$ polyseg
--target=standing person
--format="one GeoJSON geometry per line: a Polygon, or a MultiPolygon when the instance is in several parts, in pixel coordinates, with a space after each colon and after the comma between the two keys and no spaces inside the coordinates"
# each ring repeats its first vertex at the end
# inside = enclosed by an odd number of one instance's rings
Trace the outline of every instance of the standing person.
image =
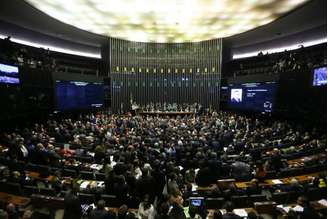
{"type": "Polygon", "coordinates": [[[77,195],[78,187],[79,186],[78,184],[74,184],[72,190],[68,191],[64,198],[64,206],[65,204],[64,210],[64,214],[63,219],[81,219],[82,215],[82,210],[80,201],[77,195]]]}
{"type": "Polygon", "coordinates": [[[297,200],[297,204],[303,207],[303,211],[299,213],[299,218],[302,219],[316,219],[320,218],[319,215],[318,215],[310,204],[309,199],[304,196],[300,196],[297,200]]]}
{"type": "Polygon", "coordinates": [[[170,219],[186,219],[186,218],[183,207],[183,203],[184,201],[180,193],[178,192],[174,192],[174,193],[170,195],[171,208],[170,209],[168,214],[169,218],[170,219]]]}
{"type": "Polygon", "coordinates": [[[154,219],[154,209],[153,205],[149,202],[149,196],[150,195],[146,194],[143,201],[139,204],[138,215],[138,219],[154,219]]]}
{"type": "Polygon", "coordinates": [[[107,219],[109,216],[109,212],[105,210],[105,204],[106,204],[104,200],[100,200],[97,202],[97,206],[96,209],[92,210],[89,215],[89,219],[107,219]]]}

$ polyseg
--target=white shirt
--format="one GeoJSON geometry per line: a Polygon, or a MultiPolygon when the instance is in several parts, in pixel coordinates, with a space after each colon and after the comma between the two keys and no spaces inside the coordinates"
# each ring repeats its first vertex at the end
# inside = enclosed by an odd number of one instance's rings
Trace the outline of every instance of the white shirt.
{"type": "Polygon", "coordinates": [[[154,208],[152,204],[151,204],[149,208],[145,210],[144,207],[144,203],[140,203],[139,206],[138,213],[137,215],[138,219],[154,219],[154,208]]]}

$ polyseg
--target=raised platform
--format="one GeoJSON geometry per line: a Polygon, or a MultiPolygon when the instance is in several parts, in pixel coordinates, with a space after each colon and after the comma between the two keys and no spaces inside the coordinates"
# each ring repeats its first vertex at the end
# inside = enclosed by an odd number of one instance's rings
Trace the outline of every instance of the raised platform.
{"type": "Polygon", "coordinates": [[[158,116],[188,116],[196,114],[194,112],[186,111],[169,111],[165,112],[161,111],[162,112],[156,111],[141,111],[136,113],[140,115],[158,116]]]}

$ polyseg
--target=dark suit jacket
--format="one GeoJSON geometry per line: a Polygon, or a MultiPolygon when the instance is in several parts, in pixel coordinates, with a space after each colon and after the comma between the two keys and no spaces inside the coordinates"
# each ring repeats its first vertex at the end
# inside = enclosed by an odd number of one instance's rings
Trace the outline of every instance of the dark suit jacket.
{"type": "Polygon", "coordinates": [[[169,214],[169,217],[167,218],[172,219],[187,219],[184,213],[184,209],[176,204],[173,204],[173,208],[171,210],[169,214]]]}
{"type": "Polygon", "coordinates": [[[108,213],[109,212],[103,209],[104,210],[97,209],[95,209],[91,211],[89,215],[89,219],[109,219],[110,217],[108,213]]]}
{"type": "Polygon", "coordinates": [[[224,214],[222,218],[223,219],[241,219],[241,217],[231,212],[227,212],[229,213],[224,214]]]}
{"type": "Polygon", "coordinates": [[[82,215],[82,210],[80,201],[78,197],[72,193],[71,192],[67,192],[69,193],[65,196],[64,201],[65,206],[63,219],[80,219],[82,215]]]}

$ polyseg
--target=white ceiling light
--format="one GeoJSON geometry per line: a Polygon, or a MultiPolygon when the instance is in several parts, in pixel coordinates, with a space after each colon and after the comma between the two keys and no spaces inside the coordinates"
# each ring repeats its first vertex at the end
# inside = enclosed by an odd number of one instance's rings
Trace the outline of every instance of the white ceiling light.
{"type": "Polygon", "coordinates": [[[161,0],[51,0],[25,0],[30,4],[49,15],[63,22],[88,31],[104,35],[133,41],[152,42],[193,42],[226,37],[244,32],[264,24],[271,22],[281,15],[299,6],[308,0],[281,0],[277,1],[269,0],[161,0]]]}

